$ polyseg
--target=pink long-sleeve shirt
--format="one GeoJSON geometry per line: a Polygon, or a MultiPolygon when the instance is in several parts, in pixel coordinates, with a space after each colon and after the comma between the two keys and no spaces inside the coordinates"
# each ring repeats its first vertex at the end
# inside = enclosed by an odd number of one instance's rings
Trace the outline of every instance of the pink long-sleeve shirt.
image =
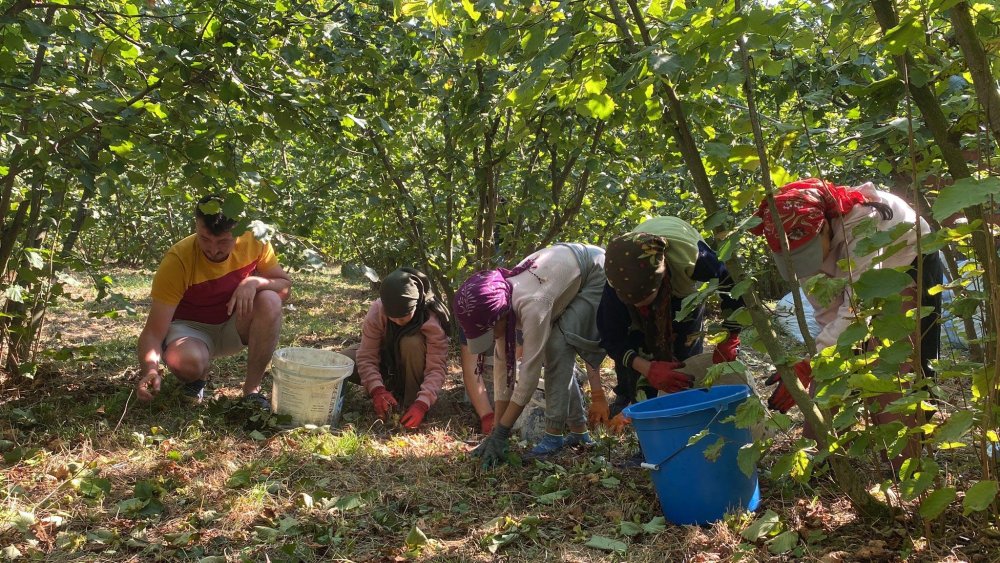
{"type": "MultiPolygon", "coordinates": [[[[386,323],[391,322],[384,313],[381,299],[376,299],[372,304],[363,322],[361,342],[356,354],[356,358],[359,376],[362,384],[370,394],[373,389],[385,385],[379,369],[382,342],[386,334],[386,323]]],[[[425,339],[426,351],[424,379],[416,400],[424,402],[429,408],[435,403],[439,392],[445,382],[448,348],[448,337],[435,314],[430,314],[420,330],[425,339]]]]}

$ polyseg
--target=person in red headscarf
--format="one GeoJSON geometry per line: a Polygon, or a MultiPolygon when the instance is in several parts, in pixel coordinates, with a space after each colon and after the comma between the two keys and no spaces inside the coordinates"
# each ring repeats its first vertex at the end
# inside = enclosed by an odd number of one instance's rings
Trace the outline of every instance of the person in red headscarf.
{"type": "MultiPolygon", "coordinates": [[[[817,351],[836,345],[841,334],[856,320],[851,287],[865,272],[875,269],[905,268],[914,278],[914,284],[902,292],[904,311],[917,308],[916,283],[917,261],[922,259],[923,291],[919,305],[934,307],[935,313],[922,318],[921,360],[925,374],[933,374],[929,361],[937,357],[940,338],[940,327],[937,321],[940,309],[940,297],[929,296],[928,290],[942,282],[942,268],[937,252],[921,256],[916,245],[918,224],[922,236],[930,235],[930,227],[904,200],[890,193],[878,190],[869,182],[856,187],[837,186],[814,177],[784,185],[774,197],[779,217],[788,241],[788,252],[783,252],[775,218],[764,200],[756,213],[763,222],[750,231],[765,238],[781,276],[789,282],[793,273],[801,281],[819,275],[848,281],[842,292],[826,303],[811,295],[807,296],[814,309],[815,319],[822,329],[816,338],[817,351]],[[886,247],[870,252],[859,251],[859,243],[877,232],[899,233],[907,224],[912,226],[886,247]]],[[[770,408],[786,413],[795,403],[775,374],[767,382],[778,384],[768,402],[770,408]]],[[[811,386],[812,372],[809,359],[796,363],[795,372],[807,389],[811,386]]],[[[899,395],[889,394],[880,397],[879,402],[885,405],[899,395]]],[[[887,422],[898,417],[877,415],[877,422],[887,422]]]]}

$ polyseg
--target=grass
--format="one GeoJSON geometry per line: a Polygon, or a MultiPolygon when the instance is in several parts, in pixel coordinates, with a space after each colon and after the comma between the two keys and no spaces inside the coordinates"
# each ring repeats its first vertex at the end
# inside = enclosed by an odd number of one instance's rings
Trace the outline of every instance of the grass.
{"type": "MultiPolygon", "coordinates": [[[[454,358],[446,387],[420,432],[404,432],[376,420],[365,395],[356,388],[349,388],[340,427],[279,429],[274,418],[260,417],[235,403],[241,384],[245,354],[215,363],[209,388],[215,399],[197,409],[182,405],[173,378],[166,378],[164,391],[152,404],[138,404],[132,393],[135,339],[143,322],[149,273],[116,272],[116,290],[134,302],[139,315],[94,319],[93,293],[78,289],[80,301],[63,304],[49,317],[48,347],[81,351],[71,359],[50,359],[34,380],[17,388],[4,387],[0,412],[0,548],[5,556],[52,560],[168,560],[233,561],[396,560],[491,561],[496,559],[582,561],[699,561],[788,559],[771,553],[767,541],[748,542],[740,536],[755,516],[737,513],[708,528],[665,525],[647,472],[614,465],[635,451],[634,439],[601,435],[599,446],[587,452],[569,452],[549,462],[529,461],[491,471],[482,470],[468,452],[480,440],[471,407],[462,401],[461,376],[454,358]]],[[[873,526],[860,520],[824,476],[804,485],[785,479],[770,481],[766,463],[760,477],[765,499],[759,515],[771,509],[781,520],[780,530],[796,530],[801,538],[795,557],[834,560],[964,560],[993,554],[994,539],[967,530],[975,522],[953,517],[961,525],[931,542],[911,534],[912,524],[893,522],[873,526]]],[[[324,273],[296,276],[295,298],[286,314],[281,345],[341,349],[357,341],[360,324],[372,295],[365,286],[324,273]]],[[[750,358],[751,369],[765,369],[763,360],[750,358]]],[[[795,436],[778,439],[787,446],[795,436]]]]}

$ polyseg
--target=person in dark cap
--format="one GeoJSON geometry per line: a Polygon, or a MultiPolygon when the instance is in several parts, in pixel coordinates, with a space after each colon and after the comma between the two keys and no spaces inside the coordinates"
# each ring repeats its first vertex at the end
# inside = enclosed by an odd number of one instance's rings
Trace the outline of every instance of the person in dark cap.
{"type": "Polygon", "coordinates": [[[445,380],[450,328],[450,315],[448,309],[435,296],[426,275],[413,268],[401,268],[384,277],[380,286],[380,297],[372,303],[362,325],[361,343],[356,350],[346,350],[345,354],[355,359],[356,375],[371,398],[374,409],[379,418],[386,419],[393,410],[402,407],[405,411],[399,422],[406,428],[415,429],[421,424],[427,412],[434,403],[445,380]]]}
{"type": "Polygon", "coordinates": [[[733,283],[727,269],[693,226],[677,217],[661,216],[647,220],[628,233],[616,237],[607,245],[605,269],[608,281],[604,289],[597,320],[602,346],[613,360],[618,381],[614,389],[616,396],[610,410],[612,430],[621,431],[628,421],[620,411],[637,399],[639,377],[644,375],[652,388],[644,390],[650,396],[657,391],[676,392],[693,386],[692,377],[677,370],[685,360],[702,352],[704,344],[704,305],[698,305],[685,318],[678,320],[684,299],[696,293],[700,284],[716,278],[727,337],[715,347],[713,363],[735,361],[739,345],[739,324],[725,319],[744,304],[742,298],[735,298],[728,293],[733,283]]]}

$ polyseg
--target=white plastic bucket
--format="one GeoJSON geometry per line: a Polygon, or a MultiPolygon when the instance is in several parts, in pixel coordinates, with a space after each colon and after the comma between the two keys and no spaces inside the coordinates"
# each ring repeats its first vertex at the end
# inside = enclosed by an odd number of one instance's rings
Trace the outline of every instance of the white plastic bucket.
{"type": "Polygon", "coordinates": [[[276,349],[272,358],[272,408],[276,413],[290,416],[295,423],[317,425],[336,424],[343,404],[343,383],[352,373],[355,362],[342,354],[326,350],[296,347],[276,349]]]}

